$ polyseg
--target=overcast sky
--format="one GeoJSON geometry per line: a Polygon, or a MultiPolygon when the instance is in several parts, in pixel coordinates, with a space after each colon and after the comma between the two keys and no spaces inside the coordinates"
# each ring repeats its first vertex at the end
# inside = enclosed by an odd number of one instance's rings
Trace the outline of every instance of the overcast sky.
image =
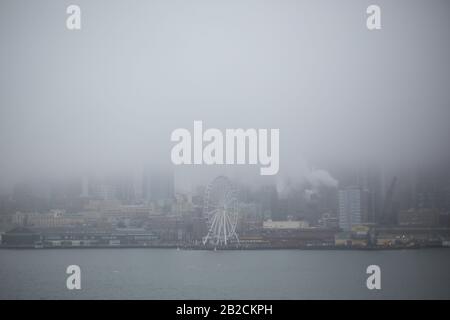
{"type": "MultiPolygon", "coordinates": [[[[170,133],[175,129],[184,127],[192,130],[194,120],[203,120],[204,127],[227,128],[280,128],[280,175],[298,175],[304,166],[324,168],[333,163],[351,166],[365,161],[390,165],[410,165],[416,162],[432,162],[449,156],[450,152],[450,2],[445,0],[372,1],[296,0],[225,0],[39,1],[0,0],[0,185],[4,186],[30,175],[58,175],[77,172],[119,170],[170,163],[170,133]],[[82,31],[66,30],[66,6],[77,3],[82,9],[82,31]],[[381,8],[382,31],[369,31],[366,27],[366,7],[377,3],[381,8]]],[[[250,176],[260,171],[257,166],[248,169],[250,176]]],[[[193,171],[180,167],[188,176],[193,171]]]]}

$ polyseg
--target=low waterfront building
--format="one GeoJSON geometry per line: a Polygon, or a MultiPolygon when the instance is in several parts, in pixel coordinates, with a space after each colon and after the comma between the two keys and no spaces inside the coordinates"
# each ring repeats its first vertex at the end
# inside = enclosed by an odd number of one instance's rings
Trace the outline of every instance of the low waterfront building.
{"type": "Polygon", "coordinates": [[[270,244],[268,240],[261,236],[243,236],[239,238],[239,243],[244,246],[267,246],[270,244]]]}
{"type": "Polygon", "coordinates": [[[418,245],[429,246],[442,245],[443,241],[450,238],[450,228],[415,227],[377,227],[375,231],[376,233],[376,241],[377,245],[383,246],[406,245],[418,245]]]}
{"type": "Polygon", "coordinates": [[[324,228],[331,229],[338,229],[339,227],[339,218],[329,213],[324,213],[319,221],[319,225],[324,228]]]}
{"type": "Polygon", "coordinates": [[[419,227],[434,227],[439,225],[439,221],[440,215],[438,210],[432,209],[421,208],[419,209],[415,209],[403,210],[399,211],[398,216],[398,222],[400,226],[419,227]]]}
{"type": "Polygon", "coordinates": [[[262,237],[275,247],[298,247],[315,245],[313,246],[334,245],[334,236],[335,232],[334,230],[319,228],[311,228],[297,228],[293,229],[283,228],[268,228],[262,229],[261,233],[262,237]]]}
{"type": "Polygon", "coordinates": [[[284,221],[273,221],[269,219],[263,222],[263,228],[266,229],[282,229],[286,230],[293,229],[301,229],[308,228],[309,226],[308,222],[300,220],[296,221],[290,221],[292,220],[284,221]]]}
{"type": "Polygon", "coordinates": [[[52,247],[105,246],[146,246],[159,242],[158,236],[151,232],[141,229],[122,229],[124,230],[110,229],[76,228],[31,228],[19,227],[5,233],[2,239],[2,245],[7,246],[27,247],[34,246],[52,247]]]}
{"type": "Polygon", "coordinates": [[[39,243],[42,239],[40,235],[29,228],[21,227],[17,227],[13,229],[4,233],[1,240],[2,240],[1,245],[14,246],[20,247],[23,246],[34,246],[35,243],[39,243]]]}
{"type": "Polygon", "coordinates": [[[336,234],[335,235],[335,243],[334,241],[335,246],[342,247],[342,246],[349,247],[367,247],[368,243],[368,241],[367,237],[355,237],[355,234],[352,232],[341,232],[336,234]]]}
{"type": "Polygon", "coordinates": [[[51,210],[50,212],[44,213],[25,213],[19,212],[15,213],[12,217],[12,221],[13,225],[20,226],[24,226],[44,228],[59,227],[69,226],[74,225],[80,225],[84,223],[84,217],[79,214],[68,214],[63,211],[57,210],[51,210]]]}
{"type": "Polygon", "coordinates": [[[382,247],[391,247],[396,245],[400,245],[401,243],[399,238],[391,235],[382,235],[376,238],[376,245],[382,247]]]}

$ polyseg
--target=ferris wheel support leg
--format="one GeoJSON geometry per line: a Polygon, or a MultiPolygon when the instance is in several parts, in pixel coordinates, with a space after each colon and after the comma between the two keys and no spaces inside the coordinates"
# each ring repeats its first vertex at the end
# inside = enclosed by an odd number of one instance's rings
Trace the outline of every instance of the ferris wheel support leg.
{"type": "Polygon", "coordinates": [[[215,220],[213,232],[215,238],[214,241],[215,241],[215,245],[219,245],[220,239],[220,231],[221,233],[220,224],[220,217],[217,215],[215,220]]]}
{"type": "Polygon", "coordinates": [[[225,221],[226,217],[224,212],[223,217],[223,224],[224,240],[226,246],[227,244],[227,236],[226,223],[226,219],[225,221]]]}
{"type": "Polygon", "coordinates": [[[207,243],[209,238],[210,238],[214,228],[215,228],[216,225],[217,215],[218,214],[214,215],[213,221],[210,228],[209,229],[207,234],[203,241],[203,245],[207,245],[205,244],[207,243]]]}

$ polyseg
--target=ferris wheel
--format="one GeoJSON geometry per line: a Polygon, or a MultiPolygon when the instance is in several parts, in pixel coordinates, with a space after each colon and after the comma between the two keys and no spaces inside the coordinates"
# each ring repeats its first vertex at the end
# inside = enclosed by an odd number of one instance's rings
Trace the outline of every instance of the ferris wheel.
{"type": "Polygon", "coordinates": [[[238,220],[238,204],[236,191],[229,179],[223,176],[219,176],[210,183],[206,189],[205,194],[203,213],[207,220],[208,232],[203,240],[203,244],[211,243],[215,245],[226,245],[231,242],[235,241],[239,241],[238,237],[236,233],[236,228],[238,220]]]}

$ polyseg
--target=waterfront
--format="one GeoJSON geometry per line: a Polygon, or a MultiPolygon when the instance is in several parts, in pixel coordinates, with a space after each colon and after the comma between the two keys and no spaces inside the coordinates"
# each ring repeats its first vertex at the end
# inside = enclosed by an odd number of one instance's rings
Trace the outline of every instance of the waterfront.
{"type": "Polygon", "coordinates": [[[450,299],[450,249],[395,250],[379,251],[291,250],[221,251],[178,250],[172,249],[114,249],[24,250],[0,250],[0,299],[403,299],[450,299]],[[382,290],[371,290],[366,289],[366,267],[372,264],[381,266],[382,290]],[[80,265],[82,289],[70,291],[66,289],[66,267],[72,264],[80,265]]]}

